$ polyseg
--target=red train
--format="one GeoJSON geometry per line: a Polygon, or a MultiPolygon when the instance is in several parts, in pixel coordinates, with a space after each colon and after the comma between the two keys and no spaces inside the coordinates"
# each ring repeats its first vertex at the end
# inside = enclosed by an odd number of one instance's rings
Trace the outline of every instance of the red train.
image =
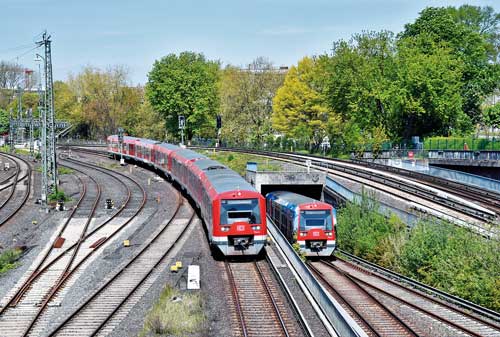
{"type": "MultiPolygon", "coordinates": [[[[256,255],[261,252],[267,239],[265,200],[258,191],[235,172],[199,153],[170,144],[158,142],[151,140],[125,136],[123,143],[123,156],[127,159],[139,161],[150,165],[163,172],[170,178],[178,183],[189,195],[200,210],[201,215],[206,225],[211,246],[216,247],[226,256],[237,255],[256,255]]],[[[108,136],[108,153],[116,158],[120,155],[120,146],[116,135],[108,136]]]]}
{"type": "Polygon", "coordinates": [[[286,191],[277,191],[266,194],[267,210],[268,214],[278,228],[291,243],[298,243],[301,251],[307,256],[313,256],[328,257],[332,255],[336,247],[336,218],[335,209],[330,205],[305,196],[286,191]]]}

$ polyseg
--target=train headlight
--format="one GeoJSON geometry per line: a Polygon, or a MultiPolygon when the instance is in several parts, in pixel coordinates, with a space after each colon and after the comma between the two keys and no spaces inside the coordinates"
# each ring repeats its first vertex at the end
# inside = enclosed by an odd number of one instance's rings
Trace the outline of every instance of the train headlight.
{"type": "Polygon", "coordinates": [[[258,226],[252,226],[252,230],[257,231],[258,231],[262,228],[261,227],[257,225],[258,226]]]}
{"type": "Polygon", "coordinates": [[[230,228],[227,226],[221,226],[221,231],[224,232],[228,232],[230,228]]]}
{"type": "Polygon", "coordinates": [[[300,236],[305,237],[303,236],[307,236],[307,232],[300,232],[300,236]]]}
{"type": "Polygon", "coordinates": [[[333,235],[332,232],[325,232],[326,236],[332,236],[333,235]]]}

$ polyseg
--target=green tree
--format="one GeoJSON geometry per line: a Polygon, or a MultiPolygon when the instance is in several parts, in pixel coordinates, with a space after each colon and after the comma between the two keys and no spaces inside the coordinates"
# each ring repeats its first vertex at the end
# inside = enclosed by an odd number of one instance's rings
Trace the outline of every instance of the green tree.
{"type": "Polygon", "coordinates": [[[258,57],[244,69],[231,66],[226,67],[221,73],[221,80],[219,84],[221,113],[223,121],[222,135],[223,139],[228,140],[234,143],[245,143],[245,141],[253,143],[260,144],[272,137],[271,119],[273,99],[278,89],[282,84],[285,76],[283,72],[274,68],[272,63],[268,60],[262,57],[258,57]]]}
{"type": "Polygon", "coordinates": [[[186,129],[188,140],[194,135],[199,136],[214,136],[215,128],[215,117],[218,111],[219,105],[217,85],[219,66],[218,62],[206,60],[204,55],[191,52],[183,52],[178,55],[170,54],[155,62],[152,69],[149,73],[146,88],[146,93],[153,109],[161,114],[165,121],[167,130],[174,135],[178,135],[178,116],[182,115],[186,117],[186,129]]]}
{"type": "MultiPolygon", "coordinates": [[[[98,138],[116,132],[117,127],[123,123],[125,116],[133,111],[138,111],[142,100],[141,89],[128,86],[128,72],[124,67],[116,66],[103,71],[99,68],[89,67],[84,68],[82,72],[75,76],[70,76],[69,81],[69,87],[72,93],[67,92],[69,102],[71,103],[71,95],[76,98],[75,108],[71,108],[70,119],[76,126],[75,131],[85,137],[98,138]]],[[[59,103],[63,109],[66,106],[63,97],[59,103]]],[[[62,94],[65,91],[62,85],[60,87],[62,94]]]]}
{"type": "Polygon", "coordinates": [[[317,148],[328,132],[329,128],[340,125],[340,117],[333,113],[328,107],[322,94],[322,90],[318,78],[320,75],[320,69],[315,59],[305,57],[300,61],[296,67],[292,66],[286,76],[283,86],[279,88],[273,101],[273,113],[272,118],[273,128],[278,131],[289,137],[297,139],[303,139],[309,142],[313,148],[317,148]]]}
{"type": "Polygon", "coordinates": [[[400,35],[401,39],[421,36],[419,48],[425,53],[433,53],[432,46],[445,44],[451,48],[453,56],[464,63],[462,75],[463,85],[461,91],[463,99],[462,110],[475,121],[480,120],[480,107],[482,99],[493,92],[500,81],[500,74],[499,65],[489,62],[489,45],[484,36],[479,32],[459,20],[455,20],[449,9],[444,8],[428,7],[421,12],[419,17],[412,23],[405,25],[405,29],[400,35]]]}
{"type": "Polygon", "coordinates": [[[471,128],[471,122],[469,117],[462,112],[462,98],[460,94],[462,86],[462,75],[463,63],[456,59],[449,48],[444,44],[428,41],[428,50],[424,53],[418,46],[427,38],[421,35],[419,37],[402,39],[398,45],[398,53],[395,59],[396,69],[396,76],[389,87],[391,118],[390,124],[394,134],[402,135],[405,140],[415,135],[446,134],[452,129],[465,131],[471,128]]]}
{"type": "Polygon", "coordinates": [[[458,8],[452,7],[447,7],[447,11],[451,14],[454,20],[458,23],[463,24],[482,35],[489,44],[488,51],[489,52],[491,61],[495,62],[499,62],[500,44],[500,13],[495,13],[493,7],[489,6],[483,7],[468,5],[463,5],[458,8]]]}
{"type": "Polygon", "coordinates": [[[341,114],[344,121],[353,120],[360,128],[365,130],[380,124],[390,131],[389,122],[389,112],[387,108],[388,102],[391,98],[387,89],[394,75],[394,57],[395,49],[393,33],[385,32],[371,32],[354,35],[350,41],[339,41],[334,44],[332,57],[323,57],[327,74],[326,91],[330,108],[341,114]]]}
{"type": "Polygon", "coordinates": [[[483,121],[486,125],[491,126],[500,126],[500,102],[493,105],[489,106],[484,109],[483,112],[483,121]]]}
{"type": "Polygon", "coordinates": [[[9,113],[5,110],[0,108],[0,134],[4,134],[9,132],[9,113]]]}

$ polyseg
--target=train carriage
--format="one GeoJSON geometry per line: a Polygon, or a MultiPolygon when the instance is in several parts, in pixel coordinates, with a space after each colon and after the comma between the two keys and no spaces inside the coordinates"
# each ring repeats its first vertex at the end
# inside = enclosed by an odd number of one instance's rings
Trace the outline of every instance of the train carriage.
{"type": "Polygon", "coordinates": [[[277,191],[266,194],[267,213],[282,233],[288,239],[290,243],[298,242],[301,252],[307,256],[331,256],[336,248],[336,216],[335,209],[330,205],[302,195],[286,191],[277,191]]]}
{"type": "MultiPolygon", "coordinates": [[[[199,153],[170,144],[156,142],[151,140],[125,136],[123,143],[123,153],[126,158],[147,163],[164,172],[180,185],[190,196],[198,208],[206,225],[211,246],[220,250],[223,255],[258,255],[264,247],[267,237],[265,199],[254,188],[235,172],[199,153]]],[[[108,152],[115,157],[120,156],[120,148],[117,135],[108,136],[108,152]]]]}

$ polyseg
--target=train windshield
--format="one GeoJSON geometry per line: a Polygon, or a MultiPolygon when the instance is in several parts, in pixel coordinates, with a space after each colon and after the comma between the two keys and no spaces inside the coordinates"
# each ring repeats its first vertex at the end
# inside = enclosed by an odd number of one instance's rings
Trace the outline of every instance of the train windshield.
{"type": "Polygon", "coordinates": [[[332,230],[333,223],[332,220],[332,215],[331,210],[307,210],[300,212],[300,230],[305,231],[316,228],[320,228],[326,230],[332,230]]]}
{"type": "Polygon", "coordinates": [[[221,201],[221,212],[220,221],[221,225],[227,224],[231,224],[235,222],[247,222],[251,224],[255,224],[260,223],[260,212],[258,199],[225,199],[221,201]]]}

